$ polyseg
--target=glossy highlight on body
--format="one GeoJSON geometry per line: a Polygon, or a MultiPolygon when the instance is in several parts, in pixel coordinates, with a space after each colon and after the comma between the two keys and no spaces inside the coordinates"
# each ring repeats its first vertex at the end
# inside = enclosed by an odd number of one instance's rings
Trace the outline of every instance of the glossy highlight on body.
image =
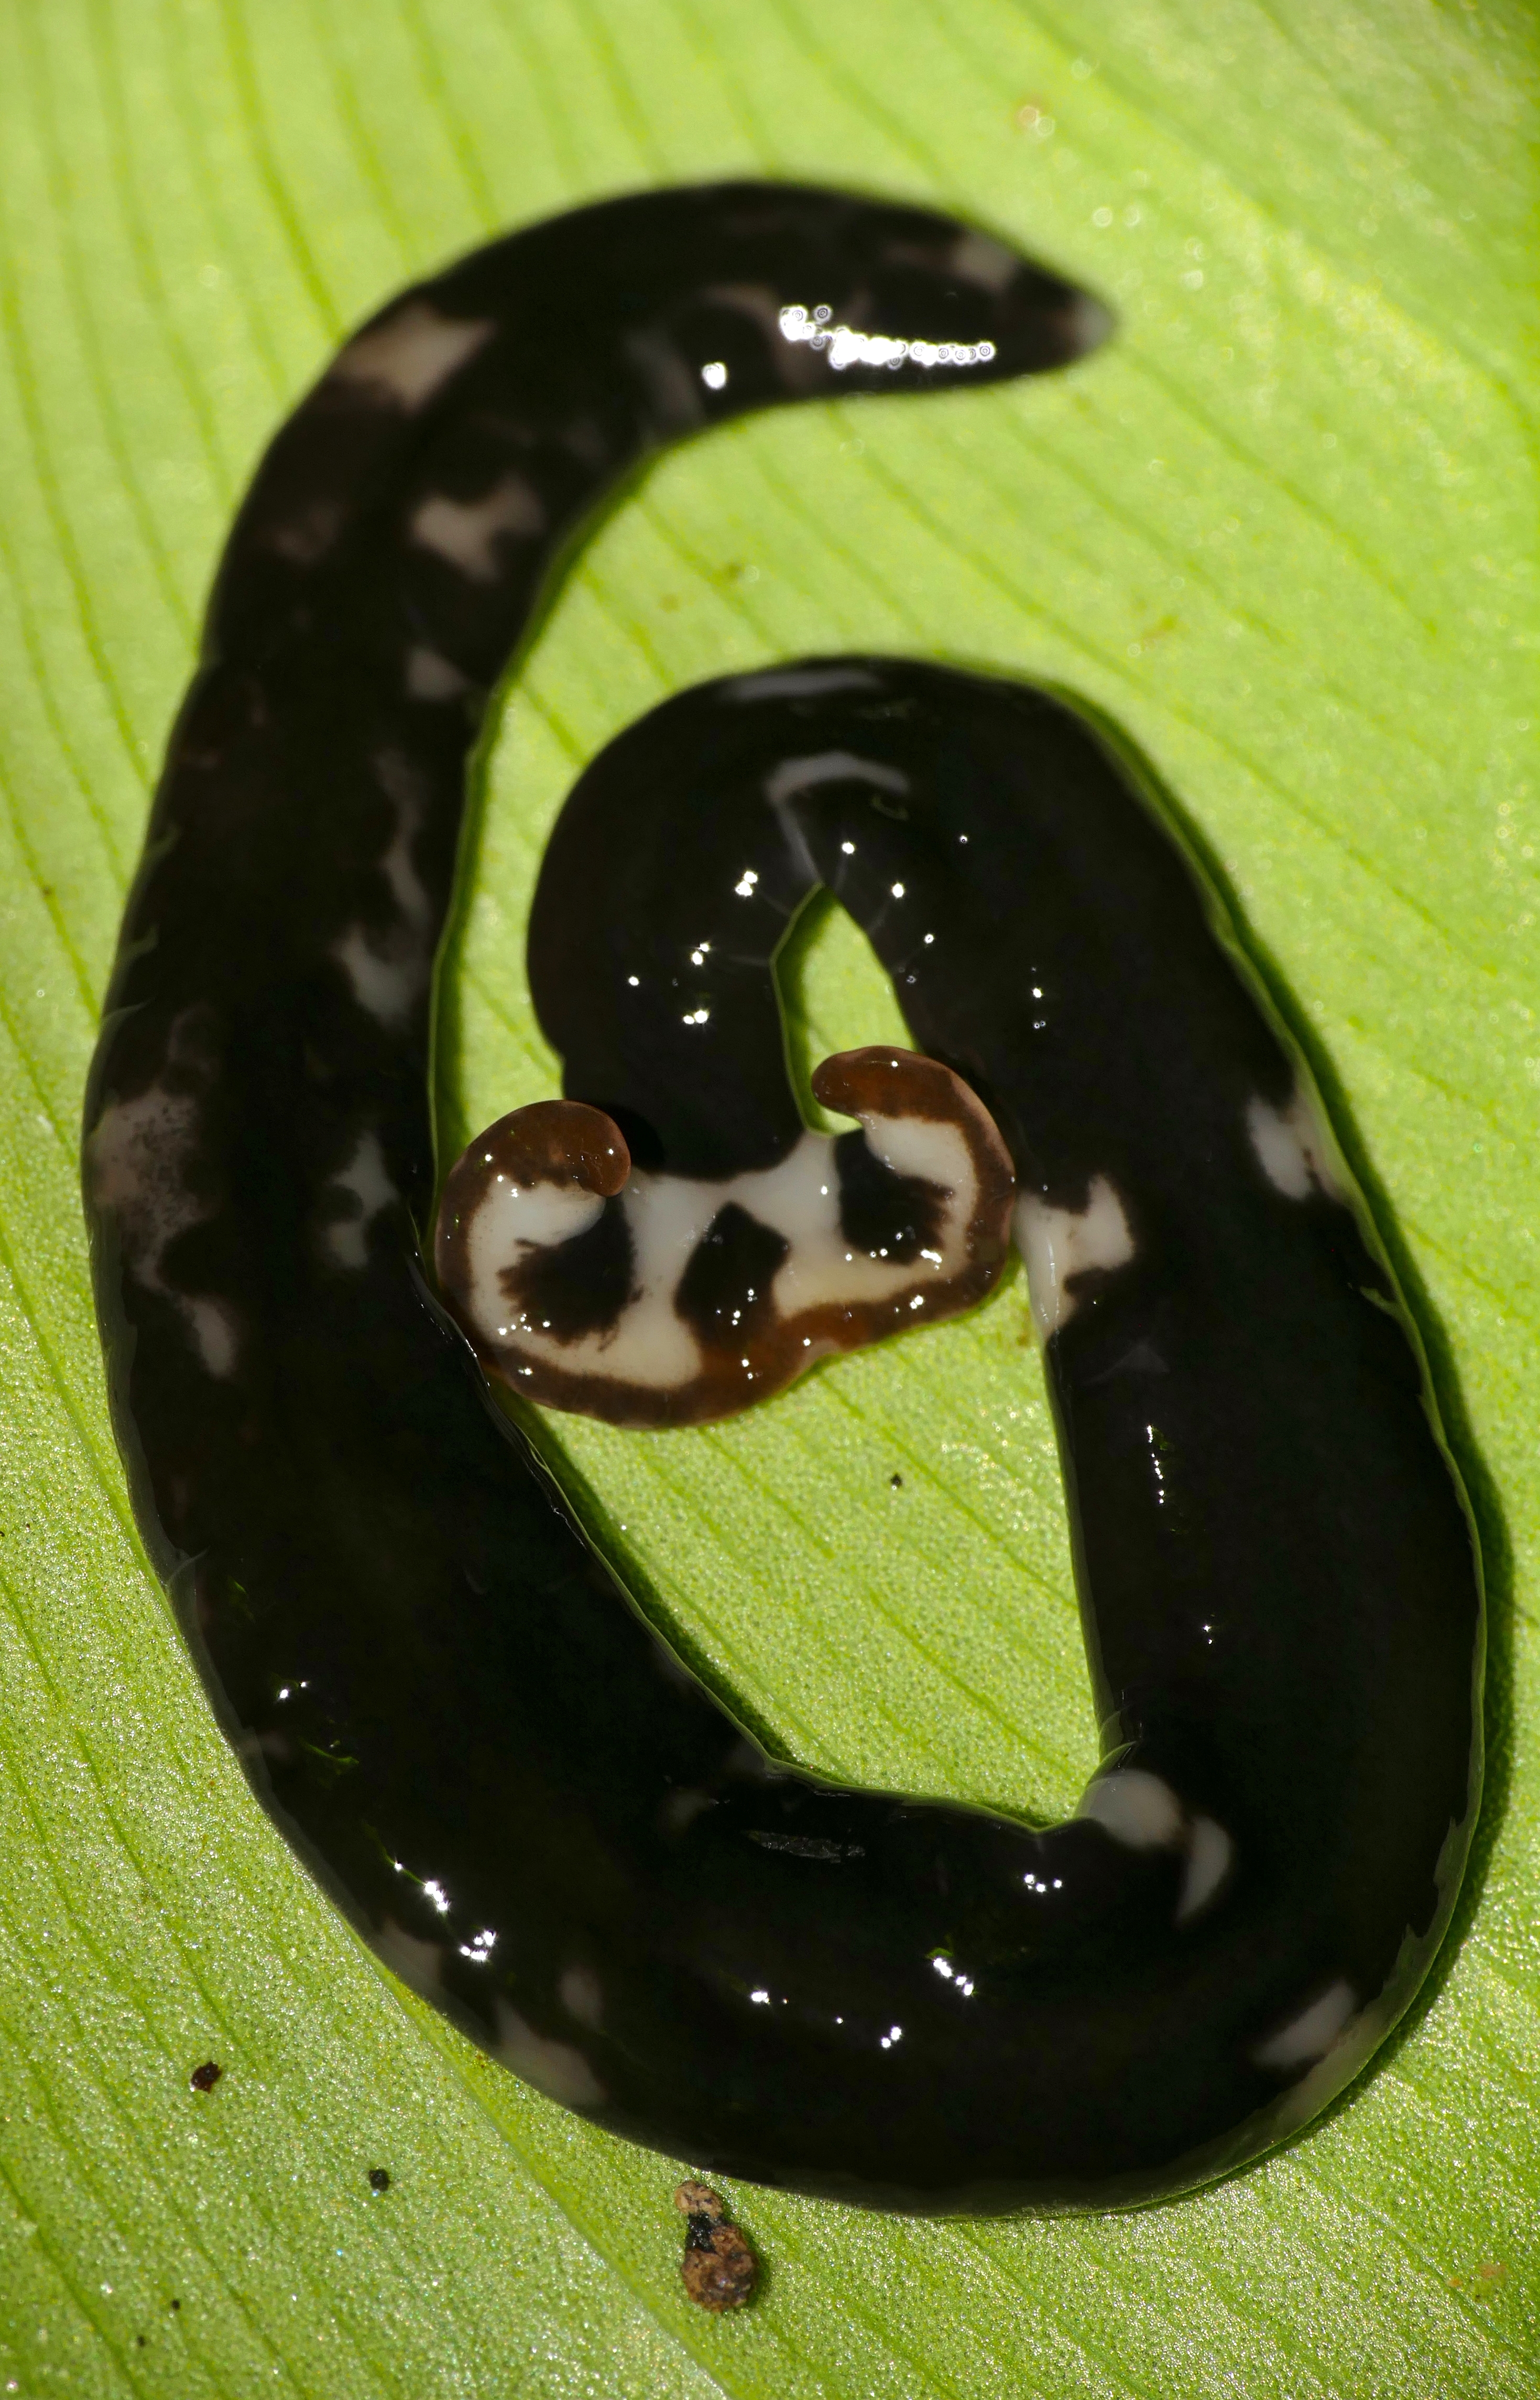
{"type": "Polygon", "coordinates": [[[1238,961],[1233,929],[1126,757],[1063,700],[1017,683],[884,658],[798,661],[684,692],[620,736],[581,777],[551,840],[530,928],[532,989],[566,1093],[488,1128],[436,1193],[428,1082],[433,976],[484,708],[547,582],[602,497],[657,447],[748,408],[850,389],[919,393],[1071,363],[1108,330],[1097,305],[947,217],[793,186],[734,184],[629,197],[511,236],[396,301],[353,340],[275,440],[232,532],[128,914],[88,1103],[85,1180],[116,1416],[142,1523],[224,1721],[276,1820],[387,1961],[540,2089],[601,2123],[720,2173],[916,2211],[1124,2205],[1186,2189],[1261,2153],[1340,2091],[1411,1999],[1449,1920],[1479,1794],[1479,1574],[1412,1329],[1301,1063],[1238,961]],[[625,1423],[682,1423],[755,1402],[822,1355],[986,1294],[1013,1237],[1025,1257],[1058,1423],[1104,1760],[1074,1819],[1052,1830],[814,1779],[770,1761],[646,1626],[484,1374],[625,1423]],[[786,1071],[774,970],[788,926],[820,887],[851,911],[893,977],[916,1048],[843,1054],[822,1087],[857,1128],[825,1145],[804,1125],[786,1071]]]}

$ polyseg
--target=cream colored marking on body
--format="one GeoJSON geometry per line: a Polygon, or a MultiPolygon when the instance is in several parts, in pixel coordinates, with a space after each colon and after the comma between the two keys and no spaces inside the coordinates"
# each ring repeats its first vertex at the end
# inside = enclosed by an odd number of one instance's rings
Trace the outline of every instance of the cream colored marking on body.
{"type": "Polygon", "coordinates": [[[1256,2065],[1281,2069],[1312,2064],[1324,2057],[1345,2029],[1358,2004],[1354,1986],[1344,1979],[1335,1982],[1251,2052],[1256,2065]]]}
{"type": "Polygon", "coordinates": [[[382,787],[397,806],[397,827],[378,863],[406,924],[420,934],[430,927],[433,918],[433,904],[417,870],[412,846],[426,813],[425,797],[417,772],[401,753],[389,749],[377,754],[375,765],[382,787]]]}
{"type": "MultiPolygon", "coordinates": [[[[777,1309],[784,1318],[829,1304],[859,1304],[881,1301],[917,1283],[946,1281],[967,1265],[966,1235],[977,1191],[967,1143],[954,1125],[875,1118],[864,1122],[868,1135],[880,1128],[900,1172],[926,1175],[944,1193],[942,1222],[929,1255],[897,1262],[854,1249],[840,1227],[838,1177],[830,1139],[808,1134],[782,1167],[760,1179],[740,1179],[759,1187],[739,1203],[785,1238],[789,1249],[773,1283],[777,1309]]],[[[879,1156],[886,1156],[879,1139],[870,1144],[879,1156]]]]}
{"type": "Polygon", "coordinates": [[[870,1147],[892,1172],[937,1184],[955,1200],[965,1199],[970,1216],[977,1189],[971,1147],[961,1128],[954,1122],[913,1116],[890,1116],[868,1113],[861,1119],[870,1147]]]}
{"type": "Polygon", "coordinates": [[[1108,1178],[1100,1175],[1092,1180],[1085,1208],[1079,1212],[1055,1207],[1036,1194],[1026,1193],[1017,1201],[1014,1219],[1016,1246],[1026,1263],[1032,1313],[1044,1341],[1070,1319],[1077,1302],[1066,1287],[1074,1275],[1093,1269],[1114,1270],[1132,1261],[1136,1248],[1118,1191],[1108,1178]]]}
{"type": "Polygon", "coordinates": [[[557,1984],[558,1996],[568,2013],[593,2031],[599,2030],[603,2014],[603,1992],[598,1977],[590,1967],[575,1962],[564,1971],[557,1984]]]}
{"type": "Polygon", "coordinates": [[[703,1790],[684,1786],[669,1793],[659,1809],[659,1825],[665,1834],[676,1837],[682,1835],[698,1817],[716,1805],[715,1797],[703,1790]]]}
{"type": "Polygon", "coordinates": [[[518,1267],[532,1252],[558,1245],[591,1228],[603,1211],[603,1198],[574,1187],[545,1182],[524,1185],[499,1174],[467,1215],[460,1229],[465,1265],[466,1303],[474,1325],[489,1346],[550,1349],[552,1345],[538,1342],[538,1330],[507,1296],[501,1278],[506,1270],[518,1267]]]}
{"type": "Polygon", "coordinates": [[[396,825],[377,864],[402,920],[397,927],[374,934],[357,922],[333,944],[331,954],[348,974],[357,1003],[388,1028],[401,1025],[429,979],[433,906],[416,866],[412,845],[424,813],[424,802],[416,771],[401,753],[387,749],[376,754],[374,764],[380,785],[396,808],[396,825]]]}
{"type": "Polygon", "coordinates": [[[172,1092],[157,1083],[132,1099],[107,1104],[90,1139],[92,1191],[99,1206],[117,1213],[123,1248],[140,1279],[158,1285],[159,1261],[168,1244],[210,1213],[183,1182],[183,1170],[196,1153],[198,1099],[192,1094],[172,1092]]]}
{"type": "MultiPolygon", "coordinates": [[[[1382,1998],[1362,2008],[1352,2016],[1318,2061],[1292,2086],[1278,2107],[1275,2121],[1280,2135],[1310,2121],[1329,2100],[1352,2081],[1381,2044],[1393,2021],[1393,2012],[1382,1998]]],[[[1397,1985],[1394,1970],[1389,1987],[1397,1985]]]]}
{"type": "Polygon", "coordinates": [[[570,1371],[593,1373],[655,1388],[666,1388],[693,1381],[704,1363],[696,1338],[674,1308],[674,1297],[681,1274],[721,1204],[709,1196],[726,1188],[634,1170],[620,1197],[632,1246],[633,1295],[614,1327],[566,1345],[542,1344],[549,1358],[570,1371]]]}
{"type": "Polygon", "coordinates": [[[316,499],[293,515],[274,526],[266,537],[269,547],[300,566],[313,565],[328,551],[343,526],[346,512],[340,502],[316,499]]]}
{"type": "Polygon", "coordinates": [[[780,1314],[788,1317],[823,1306],[878,1302],[920,1281],[944,1279],[965,1264],[965,1249],[960,1238],[971,1215],[972,1187],[947,1207],[945,1225],[930,1255],[898,1262],[854,1249],[840,1227],[838,1175],[831,1154],[810,1162],[814,1171],[765,1194],[765,1220],[789,1242],[789,1251],[774,1283],[780,1314]]]}
{"type": "Polygon", "coordinates": [[[647,391],[659,430],[676,433],[692,430],[705,421],[696,371],[674,339],[644,324],[622,336],[622,347],[626,357],[647,391]]]}
{"type": "Polygon", "coordinates": [[[1179,1927],[1202,1913],[1223,1885],[1234,1859],[1231,1835],[1213,1819],[1203,1815],[1189,1819],[1179,1797],[1160,1777],[1146,1769],[1116,1769],[1093,1780],[1075,1813],[1078,1818],[1096,1822],[1123,1846],[1135,1849],[1185,1848],[1186,1863],[1174,1920],[1179,1927]]]}
{"type": "Polygon", "coordinates": [[[510,474],[479,499],[464,503],[438,494],[424,500],[411,518],[410,534],[415,542],[436,552],[474,582],[496,583],[504,568],[498,543],[503,537],[537,538],[546,529],[546,511],[524,477],[510,474]]]}
{"type": "Polygon", "coordinates": [[[1006,288],[1018,273],[1021,260],[1002,245],[978,231],[971,230],[961,236],[952,247],[949,262],[952,273],[996,294],[1006,288]]]}
{"type": "MultiPolygon", "coordinates": [[[[974,1265],[968,1239],[980,1193],[972,1147],[957,1123],[868,1112],[863,1118],[868,1146],[893,1174],[918,1176],[934,1190],[940,1222],[915,1259],[898,1260],[856,1249],[839,1226],[839,1175],[830,1137],[807,1132],[778,1166],[713,1181],[634,1169],[619,1197],[631,1244],[631,1293],[614,1321],[572,1339],[562,1339],[506,1294],[505,1274],[536,1249],[569,1241],[596,1220],[598,1200],[552,1183],[525,1192],[498,1177],[462,1220],[468,1317],[490,1348],[501,1352],[511,1376],[531,1371],[527,1360],[547,1362],[563,1375],[634,1384],[657,1392],[685,1390],[706,1368],[702,1346],[676,1306],[680,1279],[720,1211],[732,1205],[785,1240],[787,1251],[764,1291],[747,1294],[746,1306],[766,1303],[781,1326],[816,1308],[860,1308],[907,1294],[911,1310],[924,1310],[923,1283],[944,1289],[974,1265]]],[[[809,1337],[797,1368],[812,1367],[833,1342],[809,1337]]],[[[749,1385],[756,1371],[743,1358],[749,1385]]]]}
{"type": "MultiPolygon", "coordinates": [[[[778,1166],[715,1181],[634,1170],[620,1196],[633,1249],[633,1295],[614,1325],[560,1343],[521,1315],[510,1318],[497,1275],[514,1260],[510,1245],[565,1240],[592,1222],[600,1204],[544,1187],[555,1213],[549,1236],[537,1232],[535,1218],[521,1214],[516,1236],[506,1207],[483,1200],[470,1218],[470,1312],[484,1338],[563,1370],[659,1390],[685,1385],[702,1370],[701,1344],[674,1304],[679,1282],[693,1254],[721,1209],[732,1204],[785,1239],[788,1252],[770,1284],[774,1308],[783,1321],[827,1304],[854,1306],[881,1301],[927,1282],[947,1283],[970,1264],[967,1236],[978,1193],[972,1154],[964,1135],[951,1123],[873,1116],[866,1123],[871,1147],[893,1171],[934,1182],[941,1194],[941,1225],[920,1256],[902,1262],[855,1249],[840,1229],[838,1176],[831,1138],[808,1132],[778,1166]]],[[[822,1353],[810,1343],[804,1365],[822,1353]]]]}
{"type": "Polygon", "coordinates": [[[467,320],[446,317],[422,298],[415,298],[348,343],[334,361],[325,379],[375,388],[387,400],[413,414],[433,396],[451,375],[480,350],[497,329],[492,320],[467,320]]]}
{"type": "Polygon", "coordinates": [[[224,1301],[205,1295],[177,1296],[178,1302],[189,1323],[197,1348],[209,1373],[217,1380],[226,1380],[233,1372],[239,1357],[238,1320],[233,1308],[224,1301]]]}
{"type": "Polygon", "coordinates": [[[1176,1843],[1185,1822],[1180,1801],[1163,1779],[1144,1768],[1116,1769],[1091,1781],[1075,1813],[1077,1818],[1096,1822],[1123,1846],[1135,1849],[1158,1848],[1176,1843]]]}
{"type": "Polygon", "coordinates": [[[325,1227],[323,1239],[334,1261],[344,1269],[361,1270],[368,1261],[368,1228],[376,1215],[402,1196],[387,1169],[381,1143],[373,1129],[362,1132],[348,1163],[327,1180],[325,1189],[341,1193],[352,1205],[348,1217],[325,1227]]]}
{"type": "Polygon", "coordinates": [[[580,2052],[569,2044],[540,2035],[500,1995],[497,1997],[497,2052],[511,2070],[566,2107],[579,2109],[599,2106],[607,2094],[580,2052]]]}
{"type": "Polygon", "coordinates": [[[401,1026],[428,980],[428,962],[417,941],[396,936],[375,937],[361,924],[352,925],[332,947],[331,955],[348,975],[357,1003],[388,1029],[401,1026]]]}
{"type": "Polygon", "coordinates": [[[737,703],[751,703],[775,699],[823,696],[844,690],[870,690],[879,689],[878,678],[863,668],[835,666],[761,671],[733,679],[721,688],[721,697],[737,703]]]}
{"type": "MultiPolygon", "coordinates": [[[[89,1155],[92,1197],[99,1207],[115,1215],[124,1256],[141,1287],[170,1303],[183,1316],[206,1370],[218,1381],[229,1378],[238,1357],[238,1318],[230,1304],[219,1297],[187,1293],[168,1282],[163,1272],[166,1251],[182,1234],[208,1220],[215,1210],[189,1188],[187,1177],[197,1156],[199,1099],[195,1094],[171,1090],[157,1083],[130,1100],[108,1102],[89,1139],[89,1155]]],[[[169,1051],[175,1059],[181,1019],[171,1032],[169,1051]]]]}
{"type": "Polygon", "coordinates": [[[1079,357],[1099,348],[1115,331],[1115,320],[1111,311],[1089,292],[1073,293],[1060,317],[1070,337],[1072,356],[1079,357]]]}
{"type": "Polygon", "coordinates": [[[431,2000],[441,1997],[443,1951],[442,1943],[415,1937],[388,1915],[370,1939],[376,1955],[408,1986],[431,2000]]]}
{"type": "Polygon", "coordinates": [[[1333,1143],[1309,1095],[1298,1088],[1286,1108],[1280,1111],[1258,1096],[1247,1104],[1247,1125],[1252,1146],[1266,1176],[1275,1188],[1291,1199],[1304,1200],[1314,1189],[1339,1202],[1346,1198],[1333,1143]]]}
{"type": "Polygon", "coordinates": [[[446,701],[463,696],[472,689],[470,682],[451,661],[430,648],[417,644],[406,653],[403,678],[404,689],[410,698],[429,702],[446,701]]]}
{"type": "Polygon", "coordinates": [[[1227,1878],[1233,1858],[1233,1844],[1228,1833],[1213,1818],[1198,1816],[1189,1829],[1187,1864],[1175,1918],[1177,1925],[1188,1923],[1203,1912],[1227,1878]]]}
{"type": "Polygon", "coordinates": [[[833,750],[783,761],[766,777],[762,789],[770,807],[778,809],[797,795],[833,782],[858,780],[901,796],[911,789],[909,779],[899,770],[845,750],[833,750]]]}

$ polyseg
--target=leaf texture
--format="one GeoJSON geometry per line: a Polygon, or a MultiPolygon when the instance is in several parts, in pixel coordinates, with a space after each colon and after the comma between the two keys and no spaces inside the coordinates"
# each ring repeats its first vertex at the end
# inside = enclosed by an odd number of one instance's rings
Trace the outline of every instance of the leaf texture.
{"type": "MultiPolygon", "coordinates": [[[[0,26],[0,2390],[30,2395],[552,2395],[1095,2400],[1520,2400],[1540,2383],[1537,2201],[1540,1414],[1533,404],[1536,22],[1513,0],[8,0],[0,26]],[[379,1970],[280,1845],[219,1735],[134,1536],[104,1408],[75,1184],[79,1098],[123,895],[225,524],[262,444],[347,327],[409,277],[499,229],[602,192],[731,170],[812,176],[951,206],[1104,293],[1119,338],[1062,378],[919,403],[852,402],[729,429],[666,460],[599,532],[514,683],[490,761],[473,883],[446,968],[444,1140],[553,1087],[523,975],[523,921],[545,833],[579,765],[639,711],[694,678],[797,652],[860,646],[999,666],[1083,694],[1143,746],[1237,897],[1257,955],[1326,1083],[1417,1305],[1481,1525],[1493,1601],[1491,1795],[1468,1898],[1424,2004],[1349,2102],[1280,2157],[1195,2200],[1136,2216],[1000,2225],[897,2222],[747,2189],[734,2196],[768,2270],[755,2309],[715,2323],[681,2298],[672,2164],[594,2134],[488,2065],[379,1970]]],[[[552,1421],[593,1515],[689,1657],[790,1754],[868,1780],[1054,1811],[1071,1803],[1096,1756],[1051,1430],[1019,1278],[974,1318],[839,1364],[761,1413],[716,1430],[644,1438],[552,1421]]],[[[802,947],[796,1043],[805,1055],[897,1031],[891,995],[851,929],[828,918],[802,947]]]]}

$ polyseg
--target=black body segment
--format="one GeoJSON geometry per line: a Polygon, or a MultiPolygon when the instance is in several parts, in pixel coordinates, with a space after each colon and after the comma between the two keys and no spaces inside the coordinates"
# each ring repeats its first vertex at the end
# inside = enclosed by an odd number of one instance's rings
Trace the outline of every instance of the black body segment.
{"type": "MultiPolygon", "coordinates": [[[[620,737],[583,776],[552,837],[530,928],[532,987],[571,1102],[541,1121],[555,1175],[581,1152],[589,1282],[551,1281],[576,1343],[637,1304],[639,1235],[614,1214],[625,1174],[715,1194],[661,1310],[691,1339],[754,1310],[800,1261],[796,1223],[761,1198],[807,1138],[786,1077],[773,961],[796,909],[822,883],[869,934],[915,1035],[913,1121],[952,1123],[922,1079],[950,1070],[982,1180],[1002,1137],[1058,1422],[1105,1762],[1073,1820],[1044,1832],[954,1806],[844,1789],[770,1763],[649,1631],[489,1389],[421,1261],[434,1182],[429,1083],[432,981],[484,702],[551,573],[602,494],[659,445],[743,409],[852,388],[920,390],[1066,363],[1106,329],[1096,305],[950,220],[823,192],[743,184],[615,200],[508,238],[403,297],[356,337],[277,438],[234,527],[130,901],[88,1100],[84,1176],[113,1402],[141,1523],[257,1792],[384,1957],[535,2084],[603,2124],[716,2171],[898,2209],[1126,2205],[1187,2188],[1261,2153],[1339,2091],[1411,1999],[1450,1918],[1480,1789],[1481,1594],[1467,1520],[1404,1310],[1295,1058],[1257,998],[1193,866],[1098,737],[1061,702],[1018,686],[880,659],[805,661],[686,692],[620,737]]],[[[829,1207],[853,1251],[922,1257],[945,1208],[876,1108],[866,1150],[846,1136],[829,1207]]]]}

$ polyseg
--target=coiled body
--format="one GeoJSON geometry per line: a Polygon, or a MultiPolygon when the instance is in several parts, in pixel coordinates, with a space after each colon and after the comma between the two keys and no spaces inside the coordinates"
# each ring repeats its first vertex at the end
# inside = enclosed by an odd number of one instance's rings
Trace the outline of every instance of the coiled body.
{"type": "Polygon", "coordinates": [[[428,1281],[419,1248],[434,1185],[428,1080],[431,982],[481,710],[552,566],[599,496],[648,450],[720,415],[863,381],[887,389],[1015,374],[1071,358],[1099,332],[1094,306],[948,221],[813,192],[736,186],[626,199],[509,239],[398,303],[355,340],[274,443],[232,536],[129,909],[87,1112],[86,1184],[116,1411],[143,1524],[258,1791],[388,1959],[556,2098],[702,2166],[889,2207],[943,2209],[1123,2204],[1188,2187],[1266,2148],[1341,2087],[1408,2002],[1449,1919],[1479,1789],[1480,1598],[1467,1522],[1400,1303],[1291,1057],[1248,986],[1192,867],[1101,741],[1059,702],[1020,688],[887,661],[811,661],[684,694],[594,762],[553,837],[532,925],[533,987],[575,1105],[482,1164],[525,1207],[509,1267],[454,1265],[487,1190],[440,1220],[445,1289],[488,1366],[566,1379],[566,1402],[656,1423],[743,1402],[797,1370],[800,1347],[865,1337],[946,1283],[960,1305],[988,1285],[1007,1221],[1026,1252],[1059,1423],[1105,1762],[1075,1820],[1043,1833],[963,1808],[844,1790],[771,1765],[650,1632],[577,1529],[428,1281]],[[785,923],[821,882],[866,926],[923,1054],[854,1054],[838,1099],[867,1127],[819,1164],[784,1077],[772,968],[785,923]]]}

